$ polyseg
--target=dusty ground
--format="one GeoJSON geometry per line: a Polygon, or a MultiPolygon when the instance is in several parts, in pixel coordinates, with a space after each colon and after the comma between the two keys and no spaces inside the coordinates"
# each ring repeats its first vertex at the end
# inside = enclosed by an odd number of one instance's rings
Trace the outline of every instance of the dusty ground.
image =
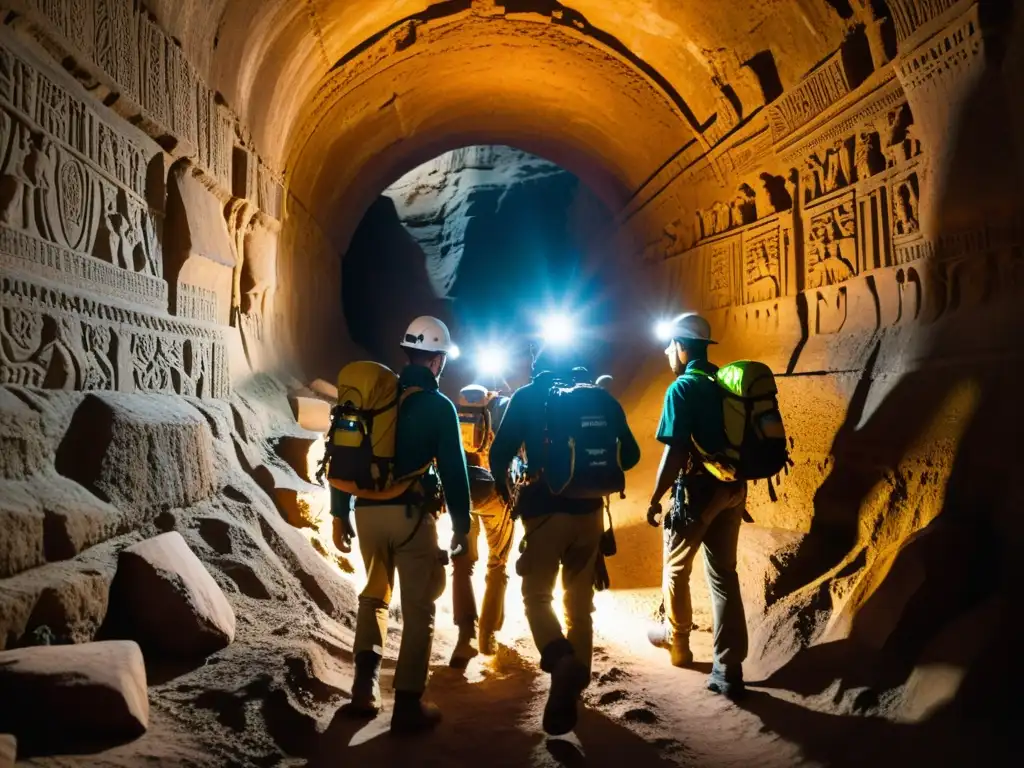
{"type": "MultiPolygon", "coordinates": [[[[25,764],[45,766],[230,766],[458,765],[481,761],[490,767],[509,766],[709,766],[879,765],[901,763],[907,751],[924,760],[927,741],[933,749],[931,765],[971,765],[975,760],[945,748],[935,737],[873,717],[841,717],[831,705],[778,690],[753,688],[744,702],[735,705],[703,689],[710,658],[710,633],[694,633],[697,670],[676,670],[667,665],[666,654],[648,646],[636,606],[649,604],[649,595],[610,592],[598,595],[596,617],[598,628],[593,683],[585,695],[586,706],[574,735],[549,741],[539,726],[548,681],[538,670],[514,579],[509,591],[509,612],[499,655],[491,659],[478,658],[463,672],[444,665],[454,641],[448,593],[439,602],[438,629],[429,695],[444,709],[445,720],[436,732],[407,740],[388,735],[388,710],[374,722],[354,722],[334,715],[347,698],[351,679],[351,629],[315,610],[300,609],[291,601],[230,594],[239,622],[237,641],[196,669],[150,666],[150,732],[135,742],[89,756],[36,758],[25,764]]],[[[382,682],[390,706],[390,678],[401,630],[395,628],[382,682]]],[[[355,582],[361,576],[357,573],[337,577],[355,582]]]]}

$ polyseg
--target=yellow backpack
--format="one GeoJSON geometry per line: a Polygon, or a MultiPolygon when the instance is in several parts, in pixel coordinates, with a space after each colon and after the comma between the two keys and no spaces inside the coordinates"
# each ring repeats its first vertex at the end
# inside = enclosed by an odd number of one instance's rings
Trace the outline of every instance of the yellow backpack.
{"type": "Polygon", "coordinates": [[[430,465],[426,465],[402,477],[395,477],[394,468],[399,408],[406,398],[422,389],[415,387],[400,389],[398,376],[386,366],[370,361],[357,361],[347,365],[337,374],[338,404],[332,409],[332,421],[327,435],[326,446],[327,478],[332,486],[359,498],[379,500],[393,499],[403,494],[430,465]]]}
{"type": "Polygon", "coordinates": [[[456,402],[463,448],[466,453],[482,455],[488,450],[494,434],[490,405],[498,393],[488,390],[480,385],[468,385],[461,390],[456,402]]]}

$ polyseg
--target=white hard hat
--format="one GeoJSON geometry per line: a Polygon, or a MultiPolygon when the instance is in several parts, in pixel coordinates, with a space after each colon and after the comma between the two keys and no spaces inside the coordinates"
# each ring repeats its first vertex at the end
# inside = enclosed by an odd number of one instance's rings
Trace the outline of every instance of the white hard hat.
{"type": "Polygon", "coordinates": [[[454,358],[458,356],[458,347],[452,342],[449,330],[444,322],[431,316],[421,316],[410,322],[400,346],[406,348],[446,354],[454,358]]]}
{"type": "Polygon", "coordinates": [[[704,341],[710,344],[716,343],[711,338],[711,327],[709,322],[703,317],[693,312],[681,314],[658,329],[659,336],[666,340],[679,339],[688,339],[704,341]]]}

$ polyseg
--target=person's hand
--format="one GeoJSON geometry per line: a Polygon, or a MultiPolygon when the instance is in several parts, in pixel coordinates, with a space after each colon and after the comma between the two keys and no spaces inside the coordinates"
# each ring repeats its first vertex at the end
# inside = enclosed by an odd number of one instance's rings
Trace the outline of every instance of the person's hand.
{"type": "Polygon", "coordinates": [[[661,526],[662,522],[661,518],[662,510],[661,502],[652,502],[649,507],[647,513],[647,521],[649,525],[656,528],[661,526]]]}
{"type": "Polygon", "coordinates": [[[347,554],[352,552],[352,539],[356,537],[356,532],[352,526],[348,514],[341,516],[334,516],[332,526],[332,538],[335,546],[340,552],[347,554]]]}
{"type": "Polygon", "coordinates": [[[469,543],[467,534],[454,533],[451,541],[450,552],[452,557],[458,557],[466,555],[469,549],[469,543]]]}

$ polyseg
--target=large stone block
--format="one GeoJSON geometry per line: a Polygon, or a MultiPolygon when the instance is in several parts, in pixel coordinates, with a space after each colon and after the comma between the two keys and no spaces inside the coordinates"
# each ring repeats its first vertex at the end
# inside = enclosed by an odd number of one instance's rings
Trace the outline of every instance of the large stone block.
{"type": "Polygon", "coordinates": [[[331,404],[323,399],[292,395],[289,399],[295,419],[302,428],[324,434],[330,426],[331,404]]]}
{"type": "Polygon", "coordinates": [[[90,395],[84,399],[74,415],[57,452],[56,467],[61,474],[78,482],[103,499],[122,507],[142,509],[159,505],[184,507],[208,497],[214,485],[214,464],[210,427],[201,414],[181,399],[159,395],[90,395]]]}
{"type": "Polygon", "coordinates": [[[17,749],[17,742],[14,736],[8,734],[0,735],[0,768],[13,768],[16,759],[17,749]]]}
{"type": "Polygon", "coordinates": [[[148,727],[149,707],[146,673],[141,651],[136,643],[128,641],[110,641],[77,645],[33,647],[0,653],[0,730],[14,734],[24,754],[37,754],[41,752],[74,751],[133,739],[143,734],[148,727]]]}
{"type": "Polygon", "coordinates": [[[205,656],[227,646],[235,637],[235,615],[223,592],[178,532],[170,532],[136,544],[121,553],[115,578],[111,590],[114,611],[120,628],[130,632],[144,647],[175,657],[205,656]]]}
{"type": "Polygon", "coordinates": [[[0,387],[0,478],[21,479],[39,470],[46,462],[45,445],[42,438],[42,430],[40,416],[7,388],[0,387]]]}

